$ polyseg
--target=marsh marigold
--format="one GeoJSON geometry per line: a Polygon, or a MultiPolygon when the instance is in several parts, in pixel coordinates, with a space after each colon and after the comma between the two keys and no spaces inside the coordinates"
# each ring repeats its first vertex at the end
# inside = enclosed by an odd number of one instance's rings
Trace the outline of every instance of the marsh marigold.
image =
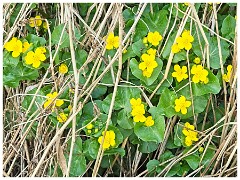
{"type": "Polygon", "coordinates": [[[143,71],[143,76],[147,77],[147,78],[151,77],[153,71],[158,65],[156,61],[155,60],[155,56],[153,55],[145,54],[144,53],[141,57],[143,61],[143,63],[142,61],[139,65],[139,69],[143,71]]]}
{"type": "Polygon", "coordinates": [[[66,74],[68,72],[68,68],[66,64],[62,63],[59,67],[59,73],[64,74],[66,74]]]}
{"type": "Polygon", "coordinates": [[[56,92],[52,92],[54,93],[50,93],[46,95],[47,97],[47,99],[44,104],[44,108],[47,108],[52,102],[53,104],[52,103],[52,108],[53,110],[55,106],[59,107],[63,105],[64,103],[64,101],[60,99],[55,99],[58,95],[58,93],[56,92]]]}
{"type": "Polygon", "coordinates": [[[34,51],[36,52],[32,51],[29,51],[25,57],[25,62],[27,65],[31,65],[35,68],[38,68],[40,66],[41,62],[45,61],[46,59],[46,57],[44,53],[43,54],[44,50],[42,50],[46,48],[42,47],[39,47],[34,51]]]}
{"type": "Polygon", "coordinates": [[[107,50],[110,50],[114,48],[118,48],[119,46],[119,37],[118,36],[114,36],[114,33],[113,32],[109,33],[109,34],[106,41],[107,42],[106,47],[107,50]]]}
{"type": "Polygon", "coordinates": [[[177,42],[178,46],[180,49],[184,49],[185,48],[186,50],[190,50],[192,48],[192,44],[191,44],[194,40],[193,36],[190,35],[190,31],[186,30],[185,29],[181,36],[177,38],[177,42]]]}
{"type": "Polygon", "coordinates": [[[193,142],[194,140],[195,142],[198,141],[197,135],[198,133],[194,131],[195,127],[188,122],[186,122],[182,131],[182,133],[186,136],[185,138],[185,142],[186,146],[191,146],[193,142]]]}
{"type": "MultiPolygon", "coordinates": [[[[115,138],[115,132],[111,130],[107,131],[106,130],[106,134],[104,139],[103,144],[102,146],[104,150],[111,148],[109,147],[114,147],[116,145],[115,138]]],[[[98,139],[99,144],[102,144],[102,140],[103,138],[104,132],[102,132],[102,137],[101,135],[98,139]]]]}
{"type": "Polygon", "coordinates": [[[57,120],[61,123],[65,122],[67,120],[68,116],[68,114],[62,113],[61,113],[57,116],[57,120]]]}
{"type": "Polygon", "coordinates": [[[152,44],[154,46],[158,46],[160,41],[162,40],[162,37],[159,32],[155,31],[156,32],[149,32],[147,38],[148,42],[152,44]]]}
{"type": "Polygon", "coordinates": [[[182,114],[187,114],[187,108],[190,107],[191,103],[191,102],[186,100],[185,96],[181,96],[180,98],[175,100],[175,110],[176,112],[180,112],[180,110],[182,114]]]}
{"type": "Polygon", "coordinates": [[[182,82],[181,81],[188,78],[187,71],[187,67],[186,66],[182,66],[182,68],[177,64],[173,66],[175,67],[174,68],[175,72],[172,73],[172,76],[176,78],[178,82],[182,82]]]}
{"type": "Polygon", "coordinates": [[[5,43],[4,47],[7,51],[12,52],[12,57],[16,58],[17,57],[21,54],[23,50],[22,43],[18,38],[14,37],[9,41],[10,42],[5,43]]]}
{"type": "Polygon", "coordinates": [[[231,75],[232,69],[232,65],[228,65],[227,68],[227,73],[223,75],[223,80],[227,82],[230,82],[231,75]]]}
{"type": "Polygon", "coordinates": [[[210,81],[209,80],[207,76],[208,76],[208,71],[205,69],[204,68],[202,65],[193,65],[191,70],[191,74],[193,74],[193,76],[192,80],[195,84],[196,83],[202,82],[206,84],[210,81]]]}
{"type": "Polygon", "coordinates": [[[36,15],[34,19],[32,16],[29,20],[29,26],[32,27],[39,26],[37,27],[41,26],[42,23],[41,16],[37,15],[37,17],[36,15]]]}

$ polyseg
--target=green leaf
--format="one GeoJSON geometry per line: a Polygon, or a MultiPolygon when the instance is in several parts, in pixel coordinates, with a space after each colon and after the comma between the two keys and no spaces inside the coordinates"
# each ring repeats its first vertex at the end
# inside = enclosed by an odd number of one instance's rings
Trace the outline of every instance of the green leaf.
{"type": "Polygon", "coordinates": [[[131,58],[130,65],[131,71],[134,76],[141,80],[148,86],[149,86],[154,83],[154,82],[158,77],[163,65],[163,63],[161,59],[157,58],[156,57],[156,61],[158,65],[153,71],[153,72],[150,78],[144,77],[143,74],[142,70],[139,69],[139,63],[134,57],[132,60],[131,58]]]}
{"type": "Polygon", "coordinates": [[[202,83],[198,83],[196,84],[192,82],[192,87],[193,93],[195,96],[199,96],[210,93],[217,94],[218,94],[221,89],[221,88],[218,78],[214,75],[213,74],[210,70],[207,69],[208,73],[209,73],[208,76],[209,82],[206,84],[202,83]]]}
{"type": "Polygon", "coordinates": [[[170,170],[168,172],[166,176],[167,177],[171,177],[177,174],[178,172],[181,168],[180,164],[178,161],[176,164],[172,166],[170,170]]]}
{"type": "Polygon", "coordinates": [[[135,32],[133,40],[135,42],[139,40],[143,41],[142,40],[142,38],[148,34],[148,29],[146,25],[143,21],[144,20],[140,19],[137,24],[136,29],[135,27],[135,32]]]}
{"type": "Polygon", "coordinates": [[[124,110],[126,109],[122,109],[118,114],[118,117],[117,122],[121,128],[122,127],[124,129],[132,129],[134,125],[133,124],[133,120],[128,116],[128,112],[126,111],[124,110]]]}
{"type": "Polygon", "coordinates": [[[132,49],[135,54],[139,57],[141,57],[142,53],[146,48],[141,39],[138,41],[133,43],[132,45],[132,49]]]}
{"type": "Polygon", "coordinates": [[[182,176],[187,174],[190,169],[190,168],[187,162],[186,161],[182,161],[184,162],[180,162],[182,163],[181,167],[177,173],[177,175],[182,176]]]}
{"type": "Polygon", "coordinates": [[[129,46],[127,49],[127,51],[124,55],[123,53],[122,59],[123,63],[128,59],[136,56],[136,55],[133,50],[132,47],[133,46],[129,46]]]}
{"type": "Polygon", "coordinates": [[[46,42],[45,38],[37,36],[33,34],[28,34],[27,38],[26,36],[26,41],[27,39],[29,43],[34,43],[32,44],[36,47],[38,47],[38,45],[43,46],[47,43],[46,42]]]}
{"type": "Polygon", "coordinates": [[[227,38],[228,39],[232,39],[230,38],[234,39],[235,33],[236,24],[236,20],[233,16],[229,15],[223,20],[221,30],[221,33],[224,35],[222,36],[227,38]]]}
{"type": "Polygon", "coordinates": [[[158,167],[160,163],[159,161],[154,159],[155,160],[151,160],[147,163],[146,167],[147,165],[147,169],[149,173],[150,172],[156,169],[157,165],[158,167]]]}
{"type": "Polygon", "coordinates": [[[5,67],[3,71],[3,84],[8,86],[11,87],[17,87],[19,85],[19,81],[26,80],[34,80],[38,78],[39,74],[37,69],[31,69],[27,67],[23,66],[22,62],[19,62],[17,66],[13,68],[11,67],[5,67]]]}
{"type": "Polygon", "coordinates": [[[91,159],[90,160],[96,159],[97,157],[98,151],[100,146],[96,139],[89,139],[85,141],[83,145],[83,152],[85,155],[89,155],[91,159]]]}
{"type": "Polygon", "coordinates": [[[115,155],[119,154],[121,154],[119,155],[123,157],[125,154],[125,150],[122,148],[114,148],[104,151],[104,155],[114,155],[115,153],[115,155]]]}
{"type": "Polygon", "coordinates": [[[79,49],[77,48],[75,52],[76,52],[76,56],[75,54],[76,59],[76,63],[77,69],[80,69],[85,62],[87,58],[88,54],[85,50],[81,49],[79,49]]]}
{"type": "Polygon", "coordinates": [[[199,156],[195,154],[192,154],[188,156],[183,159],[186,160],[188,164],[191,168],[193,170],[197,169],[199,165],[200,160],[199,156]]]}
{"type": "Polygon", "coordinates": [[[201,159],[203,155],[204,155],[204,156],[201,163],[205,166],[203,167],[207,167],[211,161],[215,154],[215,150],[213,149],[217,148],[212,145],[209,145],[207,151],[206,149],[206,153],[204,154],[202,153],[200,157],[201,159]]]}
{"type": "Polygon", "coordinates": [[[174,156],[171,151],[167,150],[160,156],[159,160],[161,163],[164,162],[169,159],[173,157],[174,157],[174,156]]]}
{"type": "Polygon", "coordinates": [[[96,99],[104,95],[107,91],[107,87],[103,85],[97,85],[94,89],[92,93],[92,97],[95,99],[96,99]]]}
{"type": "Polygon", "coordinates": [[[166,116],[170,118],[171,117],[175,115],[176,113],[174,106],[175,102],[175,100],[177,97],[177,95],[172,91],[171,91],[167,88],[165,88],[162,93],[160,97],[159,102],[157,108],[162,110],[166,116]]]}
{"type": "Polygon", "coordinates": [[[19,61],[20,56],[16,58],[12,57],[12,52],[4,51],[3,54],[3,67],[16,67],[19,61]]]}
{"type": "Polygon", "coordinates": [[[134,132],[138,137],[144,141],[150,141],[158,143],[162,142],[163,140],[165,129],[165,121],[163,116],[158,116],[158,114],[154,112],[152,112],[152,116],[154,121],[154,125],[150,127],[145,126],[144,123],[139,123],[141,122],[136,123],[135,127],[134,128],[134,132]]]}
{"type": "Polygon", "coordinates": [[[150,13],[146,14],[144,18],[143,19],[148,26],[150,31],[152,32],[157,31],[158,31],[162,36],[167,26],[168,20],[167,16],[168,12],[167,10],[159,10],[161,11],[157,11],[152,14],[150,13]]]}
{"type": "Polygon", "coordinates": [[[64,29],[64,24],[59,24],[61,25],[56,26],[53,31],[52,34],[52,44],[55,45],[59,44],[60,42],[60,44],[59,48],[61,49],[67,47],[71,46],[70,45],[69,41],[69,37],[68,32],[67,34],[65,27],[64,29]],[[63,31],[63,36],[62,34],[63,31]],[[60,40],[61,37],[61,42],[60,40]]]}
{"type": "Polygon", "coordinates": [[[178,124],[176,124],[174,128],[174,145],[179,146],[177,147],[181,147],[184,140],[183,134],[182,131],[183,127],[178,124]]]}
{"type": "MultiPolygon", "coordinates": [[[[143,153],[150,153],[154,151],[158,148],[158,143],[153,142],[149,142],[141,141],[139,148],[139,151],[143,153]]],[[[138,142],[137,144],[139,144],[138,142]]]]}

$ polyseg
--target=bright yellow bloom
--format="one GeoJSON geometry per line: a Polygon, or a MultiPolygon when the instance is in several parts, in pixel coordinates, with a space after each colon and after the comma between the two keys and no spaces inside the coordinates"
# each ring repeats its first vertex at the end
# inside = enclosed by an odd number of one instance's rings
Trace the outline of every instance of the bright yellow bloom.
{"type": "Polygon", "coordinates": [[[138,106],[134,106],[131,113],[132,116],[143,115],[145,112],[144,105],[142,104],[138,106]]]}
{"type": "Polygon", "coordinates": [[[132,98],[130,101],[130,104],[132,105],[132,109],[133,108],[137,106],[140,106],[142,102],[140,98],[136,99],[132,98]]]}
{"type": "Polygon", "coordinates": [[[60,65],[59,68],[59,72],[62,74],[66,74],[68,72],[68,68],[66,64],[65,65],[64,63],[60,65]]]}
{"type": "Polygon", "coordinates": [[[71,112],[72,109],[72,105],[69,105],[68,108],[71,112]]]}
{"type": "Polygon", "coordinates": [[[146,37],[143,38],[143,43],[146,44],[148,43],[148,38],[146,37]]]}
{"type": "Polygon", "coordinates": [[[92,123],[89,124],[85,127],[88,129],[92,129],[94,127],[92,123]]]}
{"type": "Polygon", "coordinates": [[[114,48],[118,48],[119,46],[119,37],[118,36],[114,36],[114,33],[113,32],[109,33],[109,34],[106,41],[107,42],[106,47],[107,50],[110,50],[114,48]]]}
{"type": "Polygon", "coordinates": [[[57,120],[61,123],[65,122],[67,120],[68,116],[68,114],[62,113],[61,113],[57,116],[57,120]]]}
{"type": "Polygon", "coordinates": [[[44,21],[43,24],[43,28],[47,30],[48,29],[48,25],[46,21],[44,21]]]}
{"type": "Polygon", "coordinates": [[[64,101],[60,99],[55,99],[58,95],[58,93],[56,92],[52,92],[54,93],[50,93],[46,95],[47,97],[47,99],[45,103],[44,104],[44,108],[46,108],[52,103],[53,103],[53,107],[52,108],[56,107],[55,106],[59,107],[64,104],[64,101]]]}
{"type": "Polygon", "coordinates": [[[176,78],[178,82],[180,82],[184,79],[187,79],[188,77],[187,73],[186,75],[187,71],[187,67],[186,66],[182,66],[182,68],[177,64],[173,66],[175,67],[174,68],[175,72],[172,73],[172,76],[176,78]]]}
{"type": "Polygon", "coordinates": [[[197,57],[192,61],[196,64],[200,64],[201,60],[199,57],[197,57]]]}
{"type": "Polygon", "coordinates": [[[151,49],[147,50],[147,52],[150,56],[151,55],[155,56],[156,54],[156,49],[150,48],[151,49]]]}
{"type": "Polygon", "coordinates": [[[191,74],[193,74],[194,75],[192,79],[193,82],[195,83],[199,83],[200,81],[205,83],[206,82],[208,83],[207,77],[208,75],[208,71],[205,69],[204,69],[202,65],[193,65],[191,70],[191,74]]]}
{"type": "Polygon", "coordinates": [[[150,77],[155,67],[156,68],[158,66],[157,62],[155,60],[155,56],[146,54],[144,54],[141,56],[142,60],[144,61],[139,64],[139,70],[140,68],[143,72],[143,76],[150,77]],[[147,73],[149,74],[146,74],[147,73]]]}
{"type": "Polygon", "coordinates": [[[37,16],[34,18],[32,17],[29,19],[29,23],[30,27],[41,26],[42,23],[41,16],[37,16]]]}
{"type": "Polygon", "coordinates": [[[190,35],[190,31],[186,30],[182,33],[182,36],[177,38],[178,47],[181,49],[185,48],[186,50],[190,50],[192,48],[192,44],[191,44],[194,40],[193,36],[190,35]]]}
{"type": "Polygon", "coordinates": [[[171,48],[172,52],[173,53],[177,53],[181,50],[176,42],[175,44],[173,44],[171,48]]]}
{"type": "Polygon", "coordinates": [[[41,51],[41,53],[46,53],[46,48],[44,47],[38,47],[37,46],[36,51],[41,51]]]}
{"type": "Polygon", "coordinates": [[[26,41],[27,42],[23,42],[23,46],[22,51],[24,53],[29,49],[32,44],[31,42],[30,44],[26,41]]]}
{"type": "Polygon", "coordinates": [[[25,62],[26,64],[31,65],[35,68],[38,68],[40,66],[41,62],[41,61],[45,61],[46,60],[46,56],[43,53],[43,52],[42,48],[38,48],[34,51],[36,52],[30,51],[29,51],[25,57],[25,62]]]}
{"type": "Polygon", "coordinates": [[[146,118],[143,114],[139,114],[135,116],[134,115],[133,120],[135,122],[145,122],[146,120],[146,118]]]}
{"type": "MultiPolygon", "coordinates": [[[[114,147],[116,144],[115,139],[115,135],[114,131],[110,130],[111,131],[106,131],[106,133],[103,144],[103,149],[105,150],[109,148],[110,148],[110,146],[114,147]]],[[[103,135],[102,137],[101,135],[98,139],[98,141],[101,145],[102,143],[103,135]]],[[[104,135],[104,132],[101,134],[104,135]]]]}
{"type": "Polygon", "coordinates": [[[199,151],[201,154],[204,150],[204,148],[202,147],[201,148],[200,146],[199,151]]]}
{"type": "Polygon", "coordinates": [[[232,69],[232,65],[228,65],[227,68],[227,74],[224,74],[223,76],[223,80],[227,81],[225,82],[230,82],[231,75],[232,69]]]}
{"type": "Polygon", "coordinates": [[[182,133],[186,136],[185,138],[185,142],[186,146],[191,146],[194,140],[195,142],[198,141],[197,135],[198,133],[194,131],[195,127],[189,123],[187,121],[184,126],[184,130],[183,128],[182,133]]]}
{"type": "Polygon", "coordinates": [[[149,32],[147,37],[148,41],[149,42],[154,46],[156,46],[160,44],[158,43],[162,40],[162,36],[158,33],[160,32],[155,31],[153,34],[153,32],[149,32]]]}
{"type": "Polygon", "coordinates": [[[5,43],[4,47],[7,51],[11,52],[12,50],[12,57],[16,58],[17,57],[19,56],[22,51],[22,42],[15,37],[13,37],[9,42],[5,43]]]}
{"type": "Polygon", "coordinates": [[[190,107],[191,103],[191,102],[186,100],[185,96],[181,96],[180,98],[175,100],[175,110],[176,112],[180,112],[180,110],[182,114],[186,114],[187,112],[187,108],[190,107]]]}
{"type": "Polygon", "coordinates": [[[148,116],[146,119],[145,124],[145,126],[150,127],[154,125],[154,119],[153,121],[152,116],[148,116]]]}

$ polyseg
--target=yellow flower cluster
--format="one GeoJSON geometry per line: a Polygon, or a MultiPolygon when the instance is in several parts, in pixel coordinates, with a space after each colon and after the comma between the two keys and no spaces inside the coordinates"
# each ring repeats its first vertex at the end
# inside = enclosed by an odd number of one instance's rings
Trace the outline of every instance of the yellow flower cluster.
{"type": "Polygon", "coordinates": [[[175,110],[176,112],[180,112],[180,110],[182,114],[187,114],[187,108],[190,107],[191,103],[190,101],[187,101],[185,96],[181,96],[180,98],[175,100],[175,110]]]}
{"type": "MultiPolygon", "coordinates": [[[[109,149],[111,145],[113,148],[116,144],[115,139],[115,132],[111,130],[108,131],[106,131],[106,134],[104,140],[103,145],[102,145],[104,150],[109,149]]],[[[101,135],[98,139],[99,144],[103,144],[102,143],[103,136],[102,137],[101,135]]],[[[104,132],[102,132],[102,135],[105,135],[104,134],[104,132]]]]}
{"type": "Polygon", "coordinates": [[[182,49],[190,50],[192,48],[192,44],[191,44],[194,40],[193,36],[191,35],[189,30],[184,30],[184,31],[181,36],[176,39],[176,42],[178,43],[173,44],[172,48],[172,52],[175,53],[181,52],[179,51],[182,49]]]}
{"type": "Polygon", "coordinates": [[[174,68],[175,72],[172,73],[172,76],[176,78],[178,82],[181,82],[183,79],[187,79],[188,78],[187,71],[187,67],[186,66],[182,66],[182,69],[177,63],[175,66],[174,64],[174,68]]]}
{"type": "Polygon", "coordinates": [[[61,123],[66,122],[67,118],[68,118],[68,114],[62,113],[61,113],[57,116],[57,120],[61,123]]]}
{"type": "Polygon", "coordinates": [[[22,53],[24,53],[29,49],[32,44],[31,42],[30,45],[27,41],[23,42],[21,42],[18,38],[14,37],[9,41],[10,42],[5,43],[4,47],[7,51],[12,52],[12,57],[16,58],[17,57],[22,53]]]}
{"type": "MultiPolygon", "coordinates": [[[[86,126],[87,132],[89,134],[93,132],[94,125],[91,123],[90,123],[86,126]]],[[[94,131],[96,134],[98,132],[98,128],[95,128],[94,131]]]]}
{"type": "Polygon", "coordinates": [[[37,15],[37,16],[34,17],[36,18],[32,17],[30,18],[29,21],[29,26],[32,27],[38,26],[38,27],[42,25],[42,23],[41,16],[37,15]]]}
{"type": "Polygon", "coordinates": [[[66,64],[62,63],[59,67],[59,73],[64,74],[66,74],[68,72],[68,68],[66,64]]]}
{"type": "Polygon", "coordinates": [[[109,34],[106,41],[107,42],[106,47],[107,50],[111,50],[112,49],[120,47],[119,46],[119,37],[118,36],[114,36],[114,33],[113,32],[109,33],[109,34]]]}
{"type": "Polygon", "coordinates": [[[193,142],[194,140],[195,142],[198,141],[197,134],[198,136],[198,133],[194,131],[195,127],[189,123],[187,121],[184,126],[184,130],[183,128],[182,133],[186,136],[185,138],[185,142],[186,146],[191,146],[193,142]]]}
{"type": "Polygon", "coordinates": [[[144,122],[145,126],[149,127],[154,125],[154,119],[153,121],[152,116],[148,116],[147,118],[144,116],[145,112],[144,105],[143,105],[141,100],[140,98],[136,99],[132,98],[130,101],[130,103],[132,106],[132,110],[131,114],[133,117],[134,122],[144,122]]]}
{"type": "Polygon", "coordinates": [[[230,82],[231,75],[232,69],[232,65],[228,65],[227,68],[227,74],[225,74],[224,73],[223,78],[226,82],[230,82]]]}
{"type": "Polygon", "coordinates": [[[147,77],[147,78],[151,77],[152,74],[154,69],[158,66],[158,65],[155,59],[156,51],[156,49],[151,48],[147,51],[147,55],[146,53],[142,54],[141,59],[144,61],[139,64],[139,69],[142,70],[143,74],[143,76],[147,77]]]}
{"type": "Polygon", "coordinates": [[[40,66],[41,62],[46,60],[46,57],[44,53],[46,53],[46,49],[43,47],[39,47],[37,48],[36,48],[35,52],[33,51],[29,51],[25,57],[25,61],[27,65],[31,65],[35,68],[38,68],[40,66]]]}
{"type": "Polygon", "coordinates": [[[193,74],[192,82],[193,81],[195,83],[204,82],[202,83],[206,84],[210,81],[209,80],[207,76],[208,76],[208,71],[205,69],[204,68],[202,65],[193,65],[191,70],[191,74],[193,74]]]}
{"type": "Polygon", "coordinates": [[[51,103],[52,105],[52,109],[56,108],[55,107],[55,106],[59,107],[63,105],[64,103],[64,101],[60,99],[55,99],[58,95],[58,93],[56,92],[52,92],[54,93],[50,93],[46,95],[47,97],[47,99],[45,103],[44,104],[44,108],[47,108],[51,103]]]}

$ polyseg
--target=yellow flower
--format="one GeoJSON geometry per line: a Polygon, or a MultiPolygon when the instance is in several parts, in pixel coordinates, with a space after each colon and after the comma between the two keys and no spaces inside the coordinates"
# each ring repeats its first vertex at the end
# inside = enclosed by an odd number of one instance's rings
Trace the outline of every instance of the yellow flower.
{"type": "Polygon", "coordinates": [[[92,123],[89,124],[85,127],[88,129],[92,129],[94,127],[92,123]]]}
{"type": "Polygon", "coordinates": [[[145,112],[144,105],[142,104],[138,106],[134,106],[131,113],[132,116],[143,115],[145,112]]]}
{"type": "Polygon", "coordinates": [[[145,124],[145,126],[150,127],[154,125],[154,119],[153,121],[152,116],[148,116],[146,119],[145,124]]]}
{"type": "Polygon", "coordinates": [[[186,114],[187,112],[187,108],[190,107],[191,103],[191,102],[186,100],[185,96],[181,96],[180,98],[175,100],[175,110],[176,112],[180,112],[180,110],[182,114],[186,114]]]}
{"type": "Polygon", "coordinates": [[[69,105],[68,108],[71,112],[72,109],[72,105],[69,105]]]}
{"type": "Polygon", "coordinates": [[[200,146],[199,151],[201,154],[204,150],[204,148],[202,147],[201,148],[200,146]]]}
{"type": "Polygon", "coordinates": [[[187,73],[186,75],[187,71],[187,67],[186,66],[182,66],[182,70],[181,67],[177,64],[175,65],[174,66],[174,70],[177,72],[173,72],[172,75],[174,77],[176,77],[177,81],[180,82],[184,79],[187,79],[188,77],[187,73]]]}
{"type": "Polygon", "coordinates": [[[147,37],[148,41],[149,42],[154,46],[156,46],[160,44],[158,43],[162,40],[162,36],[158,33],[160,32],[155,31],[153,34],[153,32],[149,32],[147,37]]]}
{"type": "Polygon", "coordinates": [[[40,66],[41,62],[41,61],[45,61],[46,60],[46,56],[43,54],[42,49],[43,48],[38,48],[34,51],[36,52],[30,51],[29,51],[25,57],[25,61],[27,65],[31,65],[35,68],[38,68],[40,66]]]}
{"type": "Polygon", "coordinates": [[[66,64],[65,65],[64,63],[60,65],[59,68],[59,72],[62,74],[66,74],[68,72],[68,68],[66,64]]]}
{"type": "Polygon", "coordinates": [[[146,54],[143,54],[141,57],[143,61],[143,63],[142,61],[139,65],[139,70],[140,68],[143,72],[143,76],[150,77],[155,67],[156,68],[158,66],[157,62],[155,60],[155,56],[146,54]]]}
{"type": "Polygon", "coordinates": [[[172,52],[173,53],[177,53],[181,50],[176,42],[175,44],[173,44],[171,48],[172,52]]]}
{"type": "Polygon", "coordinates": [[[132,98],[130,101],[130,104],[132,105],[132,109],[133,108],[137,106],[140,106],[142,102],[140,98],[136,99],[132,98]]]}
{"type": "Polygon", "coordinates": [[[228,65],[227,68],[227,74],[224,74],[223,76],[223,80],[227,81],[225,82],[230,82],[231,75],[232,69],[232,65],[228,65]]]}
{"type": "Polygon", "coordinates": [[[23,42],[23,46],[22,51],[24,53],[29,49],[32,44],[31,42],[30,44],[26,41],[27,42],[23,42]]]}
{"type": "Polygon", "coordinates": [[[37,15],[39,16],[34,17],[36,18],[31,17],[29,20],[29,23],[30,27],[41,26],[42,23],[41,16],[37,15]]]}
{"type": "Polygon", "coordinates": [[[193,65],[191,70],[191,74],[193,74],[194,75],[192,79],[193,82],[195,83],[199,83],[200,81],[205,83],[206,82],[208,83],[207,77],[208,75],[208,71],[205,69],[204,69],[202,65],[193,65]]]}
{"type": "Polygon", "coordinates": [[[145,122],[146,120],[146,118],[143,114],[139,114],[135,116],[134,115],[133,120],[135,122],[145,122]]]}
{"type": "Polygon", "coordinates": [[[123,52],[123,54],[127,53],[127,49],[126,48],[123,52]]]}
{"type": "Polygon", "coordinates": [[[143,38],[143,43],[146,44],[148,43],[148,38],[146,37],[143,38]]]}
{"type": "Polygon", "coordinates": [[[192,44],[191,44],[194,40],[193,36],[190,35],[190,31],[186,30],[182,33],[182,36],[177,38],[178,47],[181,49],[185,48],[186,50],[190,50],[192,48],[192,44]]]}
{"type": "Polygon", "coordinates": [[[150,56],[151,55],[155,56],[156,54],[156,49],[150,48],[151,49],[147,50],[147,52],[150,56]]]}
{"type": "Polygon", "coordinates": [[[191,146],[193,142],[194,140],[195,142],[198,141],[197,135],[198,133],[192,130],[196,129],[195,128],[194,126],[187,122],[186,122],[184,126],[184,130],[183,128],[182,133],[186,136],[185,138],[185,142],[186,146],[191,146]]]}
{"type": "Polygon", "coordinates": [[[38,47],[37,46],[36,51],[41,51],[41,53],[46,53],[46,48],[44,47],[38,47]]]}
{"type": "Polygon", "coordinates": [[[87,130],[88,135],[89,134],[93,132],[91,130],[87,130]]]}
{"type": "Polygon", "coordinates": [[[47,97],[47,99],[45,103],[44,104],[44,108],[46,108],[52,103],[53,103],[53,107],[52,108],[54,108],[54,106],[60,107],[60,106],[64,104],[64,101],[60,99],[55,99],[58,95],[58,93],[56,92],[52,92],[54,93],[50,93],[46,95],[47,97]]]}
{"type": "MultiPolygon", "coordinates": [[[[106,133],[103,144],[103,149],[105,150],[109,148],[110,148],[110,146],[114,147],[116,144],[115,139],[115,135],[114,131],[110,130],[108,131],[106,131],[106,133]]],[[[99,144],[102,144],[103,135],[102,137],[101,135],[98,139],[99,144]]],[[[103,131],[102,136],[104,133],[103,131]]]]}
{"type": "Polygon", "coordinates": [[[201,60],[199,57],[197,57],[192,61],[196,64],[200,64],[201,60]]]}
{"type": "Polygon", "coordinates": [[[15,37],[13,37],[9,42],[5,43],[4,47],[7,51],[11,52],[12,50],[12,57],[16,58],[17,57],[19,56],[22,51],[22,42],[15,37]]]}
{"type": "Polygon", "coordinates": [[[57,120],[61,123],[65,122],[67,120],[68,116],[68,114],[62,113],[61,113],[57,116],[57,120]]]}
{"type": "Polygon", "coordinates": [[[48,25],[46,21],[44,21],[43,24],[43,28],[47,30],[48,29],[48,25]]]}
{"type": "Polygon", "coordinates": [[[114,48],[118,48],[119,46],[119,37],[118,36],[114,36],[114,33],[113,32],[109,33],[109,34],[106,41],[107,43],[106,45],[106,49],[110,50],[114,48]]]}

